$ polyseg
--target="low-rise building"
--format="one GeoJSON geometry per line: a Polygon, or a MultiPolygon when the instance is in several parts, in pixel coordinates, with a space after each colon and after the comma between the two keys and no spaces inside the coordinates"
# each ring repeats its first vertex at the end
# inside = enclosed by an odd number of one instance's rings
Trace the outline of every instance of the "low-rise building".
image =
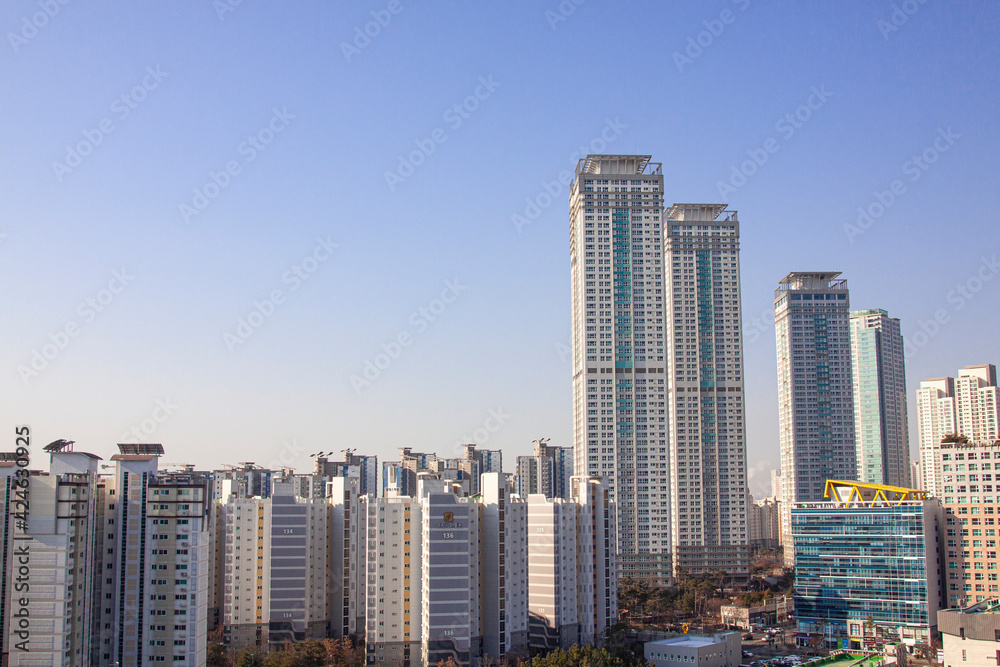
{"type": "Polygon", "coordinates": [[[652,667],[690,667],[694,664],[698,667],[738,667],[741,662],[741,640],[739,632],[725,632],[711,636],[685,635],[663,640],[647,642],[644,647],[644,655],[647,663],[652,667]]]}
{"type": "Polygon", "coordinates": [[[993,598],[963,609],[942,610],[938,612],[938,626],[943,638],[944,667],[964,667],[968,665],[1000,665],[1000,600],[993,598]]]}
{"type": "Polygon", "coordinates": [[[761,605],[749,607],[733,605],[723,605],[720,610],[720,616],[722,624],[735,626],[748,631],[760,625],[777,625],[786,620],[794,608],[792,598],[788,596],[781,596],[764,600],[761,605]]]}

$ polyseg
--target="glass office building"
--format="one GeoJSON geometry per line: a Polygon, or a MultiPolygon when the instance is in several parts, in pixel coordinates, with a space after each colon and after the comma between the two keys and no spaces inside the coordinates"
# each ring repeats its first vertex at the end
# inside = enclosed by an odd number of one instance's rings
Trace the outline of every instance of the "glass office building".
{"type": "Polygon", "coordinates": [[[937,612],[940,604],[939,543],[943,515],[940,503],[915,490],[880,485],[830,481],[827,489],[832,501],[795,503],[791,513],[796,577],[794,593],[799,645],[814,644],[821,639],[828,648],[872,648],[881,642],[900,641],[911,646],[928,642],[937,622],[937,612]]]}

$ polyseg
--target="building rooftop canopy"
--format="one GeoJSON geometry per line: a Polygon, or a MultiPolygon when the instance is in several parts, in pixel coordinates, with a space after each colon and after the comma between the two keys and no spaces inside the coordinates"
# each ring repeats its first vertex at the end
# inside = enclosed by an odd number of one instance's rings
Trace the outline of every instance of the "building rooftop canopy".
{"type": "Polygon", "coordinates": [[[900,502],[924,500],[927,498],[927,493],[921,490],[887,485],[854,481],[828,480],[826,486],[824,497],[845,507],[852,506],[879,507],[899,504],[900,502]]]}
{"type": "Polygon", "coordinates": [[[620,175],[659,174],[663,171],[661,163],[650,163],[652,155],[598,155],[592,154],[579,160],[576,170],[577,174],[599,174],[620,175]]]}
{"type": "Polygon", "coordinates": [[[713,221],[717,219],[722,212],[726,210],[728,204],[706,203],[675,203],[667,209],[666,216],[668,220],[684,221],[713,221]]]}

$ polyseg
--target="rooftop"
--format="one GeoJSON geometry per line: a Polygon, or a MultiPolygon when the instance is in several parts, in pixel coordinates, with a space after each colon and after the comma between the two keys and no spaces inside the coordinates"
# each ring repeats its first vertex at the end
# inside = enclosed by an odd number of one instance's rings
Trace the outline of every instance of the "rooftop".
{"type": "Polygon", "coordinates": [[[662,173],[662,163],[650,163],[651,155],[607,155],[599,154],[588,156],[579,160],[576,170],[578,174],[639,175],[643,174],[650,175],[662,173]],[[652,167],[648,172],[647,167],[652,167]]]}
{"type": "Polygon", "coordinates": [[[713,221],[717,219],[722,212],[726,210],[728,204],[698,203],[675,203],[667,209],[666,219],[674,221],[689,221],[693,222],[702,221],[713,221]]]}
{"type": "Polygon", "coordinates": [[[849,314],[851,318],[858,317],[873,315],[882,315],[888,317],[888,313],[886,310],[878,308],[868,308],[870,309],[851,310],[849,314]]]}
{"type": "Polygon", "coordinates": [[[647,642],[647,646],[699,648],[721,644],[725,641],[726,635],[739,633],[721,633],[714,636],[692,635],[683,635],[667,639],[647,642]]]}
{"type": "Polygon", "coordinates": [[[824,496],[843,506],[859,505],[871,507],[893,505],[906,501],[926,500],[927,492],[921,490],[880,484],[851,481],[827,480],[824,496]]]}
{"type": "Polygon", "coordinates": [[[983,601],[969,607],[961,609],[949,609],[947,612],[965,614],[994,613],[1000,613],[1000,599],[995,598],[983,601]]]}

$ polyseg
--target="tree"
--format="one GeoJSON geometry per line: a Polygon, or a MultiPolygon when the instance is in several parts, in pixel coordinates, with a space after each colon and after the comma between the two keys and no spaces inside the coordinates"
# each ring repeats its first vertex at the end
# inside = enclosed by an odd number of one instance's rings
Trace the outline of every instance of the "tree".
{"type": "Polygon", "coordinates": [[[228,657],[225,648],[222,644],[212,642],[207,645],[207,654],[206,663],[208,667],[227,667],[229,663],[228,657]]]}
{"type": "Polygon", "coordinates": [[[356,667],[363,667],[365,660],[365,655],[364,648],[360,646],[355,646],[351,640],[347,638],[339,639],[328,638],[323,641],[326,652],[326,664],[335,666],[356,667]]]}
{"type": "Polygon", "coordinates": [[[263,657],[257,648],[248,646],[238,651],[233,659],[233,663],[234,667],[262,667],[263,661],[263,657]]]}
{"type": "Polygon", "coordinates": [[[940,443],[947,443],[968,444],[969,440],[967,436],[961,435],[957,433],[950,433],[943,436],[940,443]]]}
{"type": "Polygon", "coordinates": [[[526,667],[636,667],[645,665],[644,659],[633,657],[629,651],[623,648],[613,653],[604,648],[574,645],[568,650],[557,649],[545,655],[536,657],[526,663],[526,667]]]}

